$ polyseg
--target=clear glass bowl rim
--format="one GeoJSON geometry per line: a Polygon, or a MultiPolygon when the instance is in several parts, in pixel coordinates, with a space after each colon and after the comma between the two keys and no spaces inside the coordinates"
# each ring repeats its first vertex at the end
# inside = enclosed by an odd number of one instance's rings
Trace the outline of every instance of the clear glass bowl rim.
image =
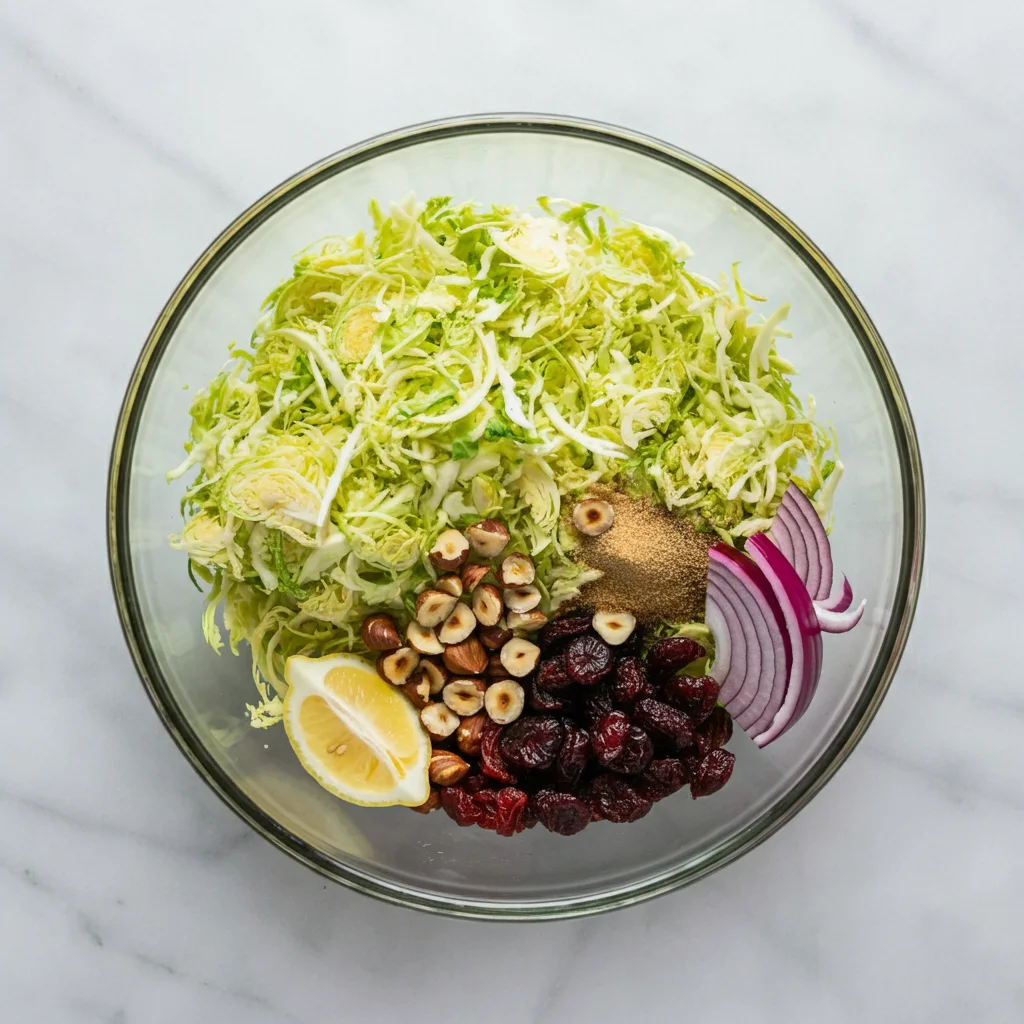
{"type": "Polygon", "coordinates": [[[696,156],[650,136],[592,120],[549,114],[493,113],[434,120],[381,134],[328,156],[279,184],[242,213],[215,239],[184,276],[154,323],[133,371],[120,411],[110,457],[107,494],[107,536],[109,567],[122,630],[141,681],[161,721],[193,768],[228,806],[263,837],[315,871],[354,890],[405,907],[467,918],[511,920],[557,919],[597,913],[640,902],[691,883],[733,861],[768,838],[807,805],[845,761],[860,740],[884,699],[906,644],[919,593],[924,544],[924,492],[921,459],[913,421],[902,385],[880,336],[854,292],[817,246],[779,210],[735,177],[696,156]],[[630,885],[566,901],[521,903],[461,900],[389,883],[332,860],[272,819],[234,783],[203,745],[175,701],[147,637],[131,569],[128,524],[130,469],[139,422],[154,372],[181,318],[223,260],[256,228],[297,197],[325,179],[380,154],[447,137],[497,132],[564,135],[617,146],[663,162],[708,184],[759,219],[804,262],[842,312],[872,368],[890,418],[899,459],[904,513],[902,553],[892,615],[877,657],[859,698],[831,744],[786,796],[745,829],[723,841],[698,860],[630,885]]]}

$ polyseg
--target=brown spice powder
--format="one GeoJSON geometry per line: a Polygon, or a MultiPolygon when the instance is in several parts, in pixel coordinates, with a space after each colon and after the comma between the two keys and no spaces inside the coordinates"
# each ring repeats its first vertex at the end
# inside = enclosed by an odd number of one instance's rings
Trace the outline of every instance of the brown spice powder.
{"type": "Polygon", "coordinates": [[[709,565],[708,550],[717,537],[696,531],[690,522],[647,500],[632,498],[620,492],[596,491],[591,495],[609,501],[615,512],[613,527],[597,538],[583,535],[570,524],[568,528],[580,542],[574,557],[605,575],[583,587],[581,602],[600,611],[630,611],[641,621],[664,620],[675,624],[703,619],[709,565]]]}

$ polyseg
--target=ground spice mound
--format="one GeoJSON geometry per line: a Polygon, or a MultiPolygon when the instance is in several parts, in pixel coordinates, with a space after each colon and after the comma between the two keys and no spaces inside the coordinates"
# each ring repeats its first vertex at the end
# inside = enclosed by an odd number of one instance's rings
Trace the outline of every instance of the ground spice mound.
{"type": "Polygon", "coordinates": [[[708,549],[717,538],[712,534],[698,532],[690,522],[647,500],[633,498],[618,492],[595,492],[592,496],[607,500],[615,510],[612,528],[597,537],[589,537],[569,526],[580,543],[574,557],[605,575],[583,587],[581,602],[597,610],[630,611],[641,621],[663,620],[677,624],[703,619],[709,562],[708,549]]]}

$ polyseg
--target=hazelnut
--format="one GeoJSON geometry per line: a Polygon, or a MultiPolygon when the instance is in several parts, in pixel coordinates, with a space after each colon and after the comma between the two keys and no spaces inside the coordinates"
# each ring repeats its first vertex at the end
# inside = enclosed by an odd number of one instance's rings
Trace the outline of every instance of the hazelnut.
{"type": "Polygon", "coordinates": [[[476,564],[468,564],[463,567],[461,575],[461,580],[464,588],[464,592],[472,593],[483,579],[488,575],[490,571],[489,567],[476,564]]]}
{"type": "Polygon", "coordinates": [[[434,589],[458,598],[462,596],[464,589],[463,582],[459,575],[451,574],[440,577],[434,585],[434,589]]]}
{"type": "Polygon", "coordinates": [[[486,669],[488,662],[487,653],[476,637],[470,637],[460,643],[452,645],[446,648],[443,657],[446,668],[456,675],[478,675],[486,669]]]}
{"type": "Polygon", "coordinates": [[[375,613],[366,617],[361,624],[361,636],[363,643],[369,650],[378,651],[392,650],[402,645],[397,625],[391,615],[384,613],[375,613]]]}
{"type": "Polygon", "coordinates": [[[432,703],[420,710],[420,720],[431,739],[439,741],[445,740],[455,732],[460,721],[459,716],[443,703],[432,703]]]}
{"type": "Polygon", "coordinates": [[[478,630],[477,635],[484,646],[490,650],[497,651],[513,637],[512,632],[502,620],[492,626],[482,627],[478,630]]]}
{"type": "Polygon", "coordinates": [[[411,677],[419,665],[420,655],[410,647],[402,647],[389,654],[380,654],[377,663],[377,671],[385,680],[399,686],[404,685],[411,677]]]}
{"type": "Polygon", "coordinates": [[[524,612],[511,611],[506,618],[509,629],[531,632],[538,630],[548,622],[547,616],[537,609],[524,612]]]}
{"type": "Polygon", "coordinates": [[[531,558],[524,554],[516,552],[509,555],[503,560],[497,575],[502,586],[508,588],[517,588],[532,584],[535,578],[535,567],[531,558]]]}
{"type": "Polygon", "coordinates": [[[600,536],[612,527],[614,520],[614,509],[608,502],[600,499],[586,499],[576,505],[572,517],[573,522],[577,529],[589,536],[600,536]]]}
{"type": "Polygon", "coordinates": [[[479,757],[481,744],[484,733],[488,727],[488,717],[484,712],[480,712],[462,720],[455,734],[458,747],[463,754],[472,757],[479,757]]]}
{"type": "Polygon", "coordinates": [[[510,678],[510,675],[501,660],[500,651],[495,651],[490,654],[487,669],[487,674],[491,681],[510,678]]]}
{"type": "Polygon", "coordinates": [[[501,663],[511,676],[518,678],[525,677],[533,671],[537,664],[540,654],[540,648],[531,642],[521,638],[515,637],[503,646],[500,652],[501,663]]]}
{"type": "Polygon", "coordinates": [[[428,681],[431,695],[435,695],[441,691],[450,678],[450,673],[443,663],[430,657],[421,659],[420,669],[428,681]]]}
{"type": "Polygon", "coordinates": [[[426,814],[441,808],[441,796],[439,790],[432,788],[430,794],[425,802],[420,805],[411,807],[410,809],[419,813],[426,814]]]}
{"type": "Polygon", "coordinates": [[[484,700],[486,712],[492,721],[499,725],[506,725],[516,720],[522,713],[525,702],[525,693],[523,687],[513,680],[507,679],[493,684],[487,689],[484,700]]]}
{"type": "Polygon", "coordinates": [[[427,706],[430,702],[430,685],[429,681],[422,671],[418,671],[412,678],[401,687],[402,692],[414,707],[421,709],[427,706]]]}
{"type": "Polygon", "coordinates": [[[462,533],[454,529],[448,529],[441,533],[428,553],[428,557],[436,569],[445,572],[449,572],[459,569],[466,560],[469,552],[469,543],[462,533]]]}
{"type": "Polygon", "coordinates": [[[443,646],[437,637],[434,629],[425,627],[414,620],[408,624],[406,636],[408,645],[421,654],[436,655],[443,653],[443,646]]]}
{"type": "Polygon", "coordinates": [[[458,782],[469,772],[470,766],[462,757],[450,751],[444,750],[435,750],[430,759],[428,770],[430,780],[433,784],[444,787],[452,785],[458,782]]]}
{"type": "Polygon", "coordinates": [[[592,623],[593,628],[606,643],[613,646],[619,645],[625,642],[634,631],[636,624],[636,619],[631,613],[598,612],[593,616],[592,623]]]}
{"type": "Polygon", "coordinates": [[[503,609],[501,592],[494,584],[482,584],[472,593],[472,610],[478,622],[483,626],[495,626],[502,617],[503,609]]]}
{"type": "Polygon", "coordinates": [[[475,714],[480,711],[483,706],[484,693],[486,686],[480,678],[459,678],[451,681],[444,688],[442,695],[444,703],[461,717],[467,717],[475,714]]]}
{"type": "Polygon", "coordinates": [[[418,595],[416,601],[415,619],[422,626],[430,628],[438,626],[450,615],[456,604],[458,599],[450,594],[434,589],[426,589],[418,595]]]}
{"type": "Polygon", "coordinates": [[[476,619],[470,607],[462,602],[455,605],[452,611],[438,631],[438,637],[441,642],[446,645],[458,644],[470,636],[476,627],[476,619]]]}
{"type": "Polygon", "coordinates": [[[503,599],[506,607],[512,612],[527,612],[537,608],[541,600],[541,591],[533,584],[520,587],[506,589],[503,593],[503,599]]]}
{"type": "Polygon", "coordinates": [[[509,542],[510,536],[508,529],[500,521],[493,519],[485,519],[469,527],[466,531],[466,536],[475,553],[484,558],[495,558],[499,556],[509,542]]]}

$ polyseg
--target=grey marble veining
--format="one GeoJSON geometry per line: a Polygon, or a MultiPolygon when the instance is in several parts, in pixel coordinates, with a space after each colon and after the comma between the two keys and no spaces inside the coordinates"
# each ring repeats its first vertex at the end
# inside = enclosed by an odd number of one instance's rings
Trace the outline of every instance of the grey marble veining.
{"type": "Polygon", "coordinates": [[[0,2],[0,289],[4,311],[0,396],[4,465],[0,788],[0,1018],[16,1022],[408,1020],[425,1013],[456,1021],[725,1019],[762,1022],[1015,1022],[1024,1019],[1024,874],[1024,685],[1018,659],[1024,558],[1019,519],[1024,348],[1018,337],[1024,192],[1024,85],[1018,53],[1024,14],[1012,0],[810,2],[517,4],[321,2],[135,4],[63,0],[31,5],[0,2]],[[868,737],[823,794],[778,835],[738,863],[693,888],[605,918],[516,928],[433,919],[376,903],[327,884],[256,837],[216,800],[173,748],[136,682],[110,600],[103,543],[105,459],[125,381],[154,315],[191,261],[232,216],[294,169],[369,134],[433,116],[484,109],[560,110],[626,124],[673,141],[733,171],[786,210],[840,266],[876,320],[905,382],[921,436],[928,492],[929,550],[917,622],[899,676],[868,737]],[[479,979],[497,971],[507,989],[500,1003],[481,1004],[479,979]]]}

